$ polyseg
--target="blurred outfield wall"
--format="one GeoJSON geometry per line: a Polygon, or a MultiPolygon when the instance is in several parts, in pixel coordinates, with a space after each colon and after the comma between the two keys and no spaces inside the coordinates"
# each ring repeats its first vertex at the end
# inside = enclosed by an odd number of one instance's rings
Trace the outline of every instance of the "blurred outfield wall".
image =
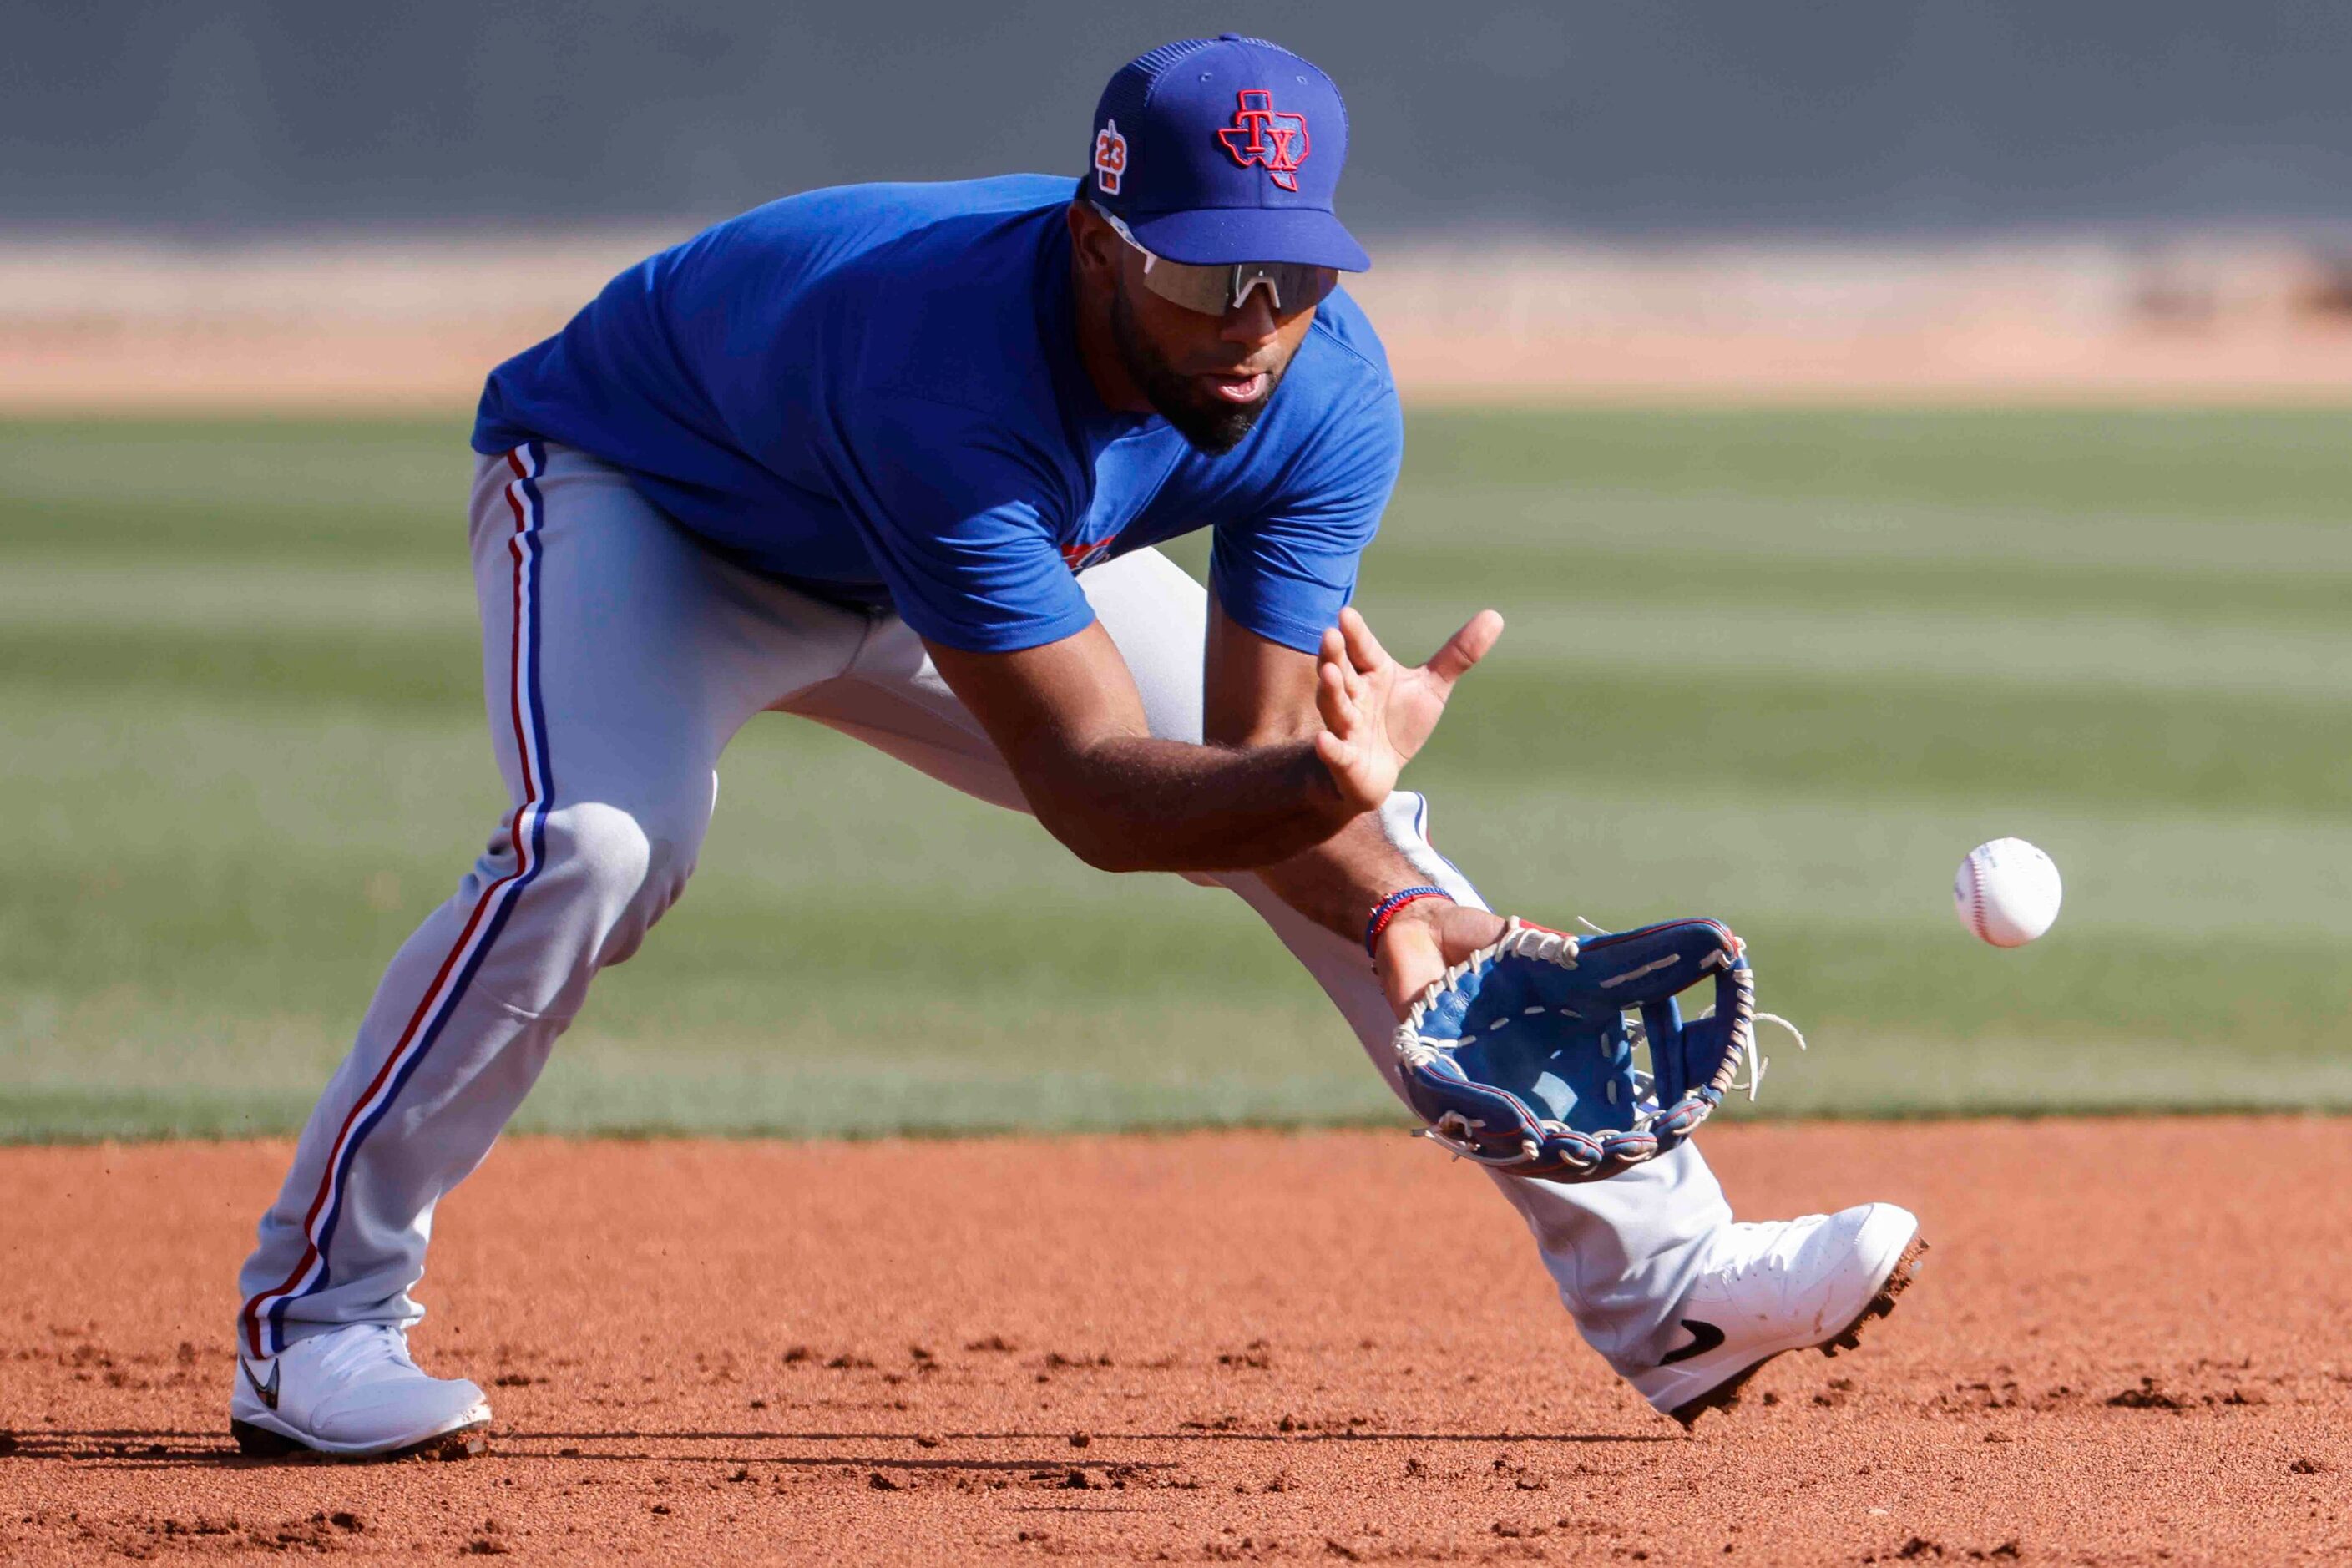
{"type": "Polygon", "coordinates": [[[711,218],[791,190],[859,180],[963,177],[1024,168],[1081,172],[1095,96],[1118,62],[1169,38],[1234,29],[1272,37],[1317,59],[1348,94],[1351,149],[1344,210],[1377,241],[1437,230],[1602,235],[1974,234],[2033,227],[2346,224],[2352,181],[2352,118],[2343,111],[2352,6],[2326,0],[1834,0],[1750,6],[1709,0],[1300,0],[1107,5],[1096,0],[871,0],[857,5],[781,5],[747,0],[410,0],[394,7],[299,4],[292,0],[88,0],[0,9],[0,227],[221,235],[316,226],[560,225],[711,218]]]}
{"type": "Polygon", "coordinates": [[[260,0],[99,0],[12,12],[0,58],[0,410],[462,407],[491,363],[552,330],[617,268],[717,218],[788,192],[843,182],[1079,169],[1094,98],[1118,62],[1166,38],[1239,28],[1297,47],[1330,69],[1349,95],[1350,158],[1340,206],[1380,260],[1360,286],[1412,396],[1425,400],[1861,398],[2311,401],[2352,389],[2352,118],[2343,109],[2352,7],[2325,0],[1811,0],[1802,7],[1465,0],[1439,11],[1399,0],[1108,7],[1080,0],[887,0],[850,8],[605,0],[429,0],[374,10],[260,0]]]}

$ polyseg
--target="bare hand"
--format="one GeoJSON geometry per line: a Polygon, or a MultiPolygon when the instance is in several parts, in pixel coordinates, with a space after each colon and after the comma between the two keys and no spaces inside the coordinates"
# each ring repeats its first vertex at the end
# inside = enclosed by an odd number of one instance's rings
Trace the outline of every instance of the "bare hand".
{"type": "Polygon", "coordinates": [[[1349,607],[1340,610],[1339,626],[1325,632],[1318,653],[1317,702],[1325,728],[1316,738],[1316,751],[1347,803],[1359,812],[1374,809],[1392,792],[1404,763],[1419,751],[1433,731],[1455,682],[1492,648],[1503,630],[1503,618],[1494,610],[1482,610],[1444,643],[1423,667],[1403,668],[1380,645],[1361,614],[1349,607]]]}
{"type": "Polygon", "coordinates": [[[1435,899],[1424,899],[1404,906],[1379,936],[1375,966],[1385,994],[1400,1023],[1406,1017],[1413,1002],[1450,967],[1502,937],[1505,920],[1487,911],[1435,899]]]}

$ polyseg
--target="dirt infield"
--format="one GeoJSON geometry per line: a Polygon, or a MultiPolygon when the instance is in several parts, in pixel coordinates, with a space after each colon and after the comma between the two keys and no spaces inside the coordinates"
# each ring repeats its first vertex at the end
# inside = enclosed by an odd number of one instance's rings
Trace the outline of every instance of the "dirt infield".
{"type": "Polygon", "coordinates": [[[695,1562],[1306,1561],[2284,1563],[2352,1558],[2352,1123],[2284,1120],[1727,1127],[1706,1142],[1743,1215],[1769,1216],[1883,1196],[1917,1208],[1935,1248],[1920,1282],[1849,1357],[1785,1357],[1691,1437],[1645,1409],[1575,1340],[1515,1219],[1477,1175],[1392,1132],[820,1145],[511,1142],[443,1210],[419,1356],[490,1387],[499,1423],[487,1457],[362,1466],[239,1459],[224,1436],[232,1270],[286,1155],[280,1144],[1,1150],[0,1558],[13,1563],[288,1552],[437,1560],[463,1554],[695,1562]]]}
{"type": "MultiPolygon", "coordinates": [[[[1402,392],[1415,405],[1816,402],[2341,405],[2352,382],[2352,268],[2331,248],[2256,233],[2175,236],[1995,237],[1940,245],[1849,239],[1623,246],[1473,235],[1383,245],[1378,268],[1349,283],[1378,324],[1402,392]]],[[[210,245],[0,238],[0,414],[457,414],[472,408],[488,368],[558,328],[614,274],[683,232],[625,230],[475,237],[362,234],[210,245]]]]}

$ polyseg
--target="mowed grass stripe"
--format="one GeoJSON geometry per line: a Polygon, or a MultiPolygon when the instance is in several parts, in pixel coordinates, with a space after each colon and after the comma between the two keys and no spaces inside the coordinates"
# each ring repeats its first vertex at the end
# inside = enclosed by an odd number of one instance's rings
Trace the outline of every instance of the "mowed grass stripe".
{"type": "Polygon", "coordinates": [[[406,718],[466,722],[483,711],[479,636],[469,628],[422,633],[361,627],[246,626],[202,631],[184,627],[0,626],[0,694],[25,721],[53,701],[71,711],[88,711],[89,704],[169,697],[200,704],[222,716],[282,714],[291,725],[362,712],[394,723],[406,718]]]}
{"type": "MultiPolygon", "coordinates": [[[[1880,609],[1780,603],[1688,604],[1675,609],[1625,603],[1578,604],[1528,598],[1525,584],[1496,596],[1506,610],[1528,606],[1507,628],[1509,667],[1516,669],[1653,668],[1664,664],[1803,683],[1955,677],[1981,683],[1997,696],[2012,688],[2083,691],[2108,689],[2147,695],[2234,694],[2340,706],[2352,688],[2352,616],[2337,627],[2279,626],[2259,623],[2189,625],[2109,614],[2067,613],[2023,616],[2002,607],[1880,609]]],[[[1391,595],[1372,597],[1366,606],[1403,637],[1400,648],[1418,648],[1447,634],[1463,617],[1460,600],[1391,595]]]]}
{"type": "Polygon", "coordinates": [[[2352,709],[2272,698],[2108,690],[2052,691],[1955,676],[1891,675],[1807,679],[1702,661],[1662,658],[1644,669],[1543,670],[1525,665],[1481,672],[1459,689],[1428,772],[1464,781],[1537,777],[1554,782],[1645,783],[1666,797],[1680,786],[1751,792],[1761,803],[1792,792],[1813,797],[2093,805],[2116,811],[2171,810],[2335,816],[2352,795],[2352,709]]]}
{"type": "Polygon", "coordinates": [[[418,498],[350,495],[335,489],[321,495],[263,495],[194,506],[158,500],[9,502],[21,510],[0,512],[0,553],[53,559],[62,552],[99,564],[133,570],[160,565],[268,565],[304,562],[343,572],[395,566],[437,567],[466,561],[466,496],[418,498]]]}
{"type": "MultiPolygon", "coordinates": [[[[2245,1037],[2248,1005],[2310,1018],[2340,1010],[2330,923],[2352,886],[2352,828],[2242,817],[2052,811],[1986,800],[1948,807],[1742,796],[1705,777],[1609,791],[1475,776],[1428,778],[1439,842],[1500,905],[1617,925],[1703,910],[1731,921],[1755,942],[1779,997],[1864,1033],[1895,1017],[1911,1033],[2048,1026],[2210,1041],[2245,1037]],[[1948,914],[1949,869],[1967,845],[2002,830],[2024,830],[2053,849],[2074,875],[2063,940],[2007,955],[1973,944],[1948,914]]],[[[1096,1007],[1162,1009],[1153,1048],[1243,1059],[1255,1048],[1228,1030],[1215,1043],[1192,1037],[1203,997],[1310,998],[1310,988],[1231,899],[1166,878],[1111,879],[1080,868],[1025,819],[971,802],[816,727],[779,721],[760,725],[730,758],[705,869],[640,963],[602,984],[593,1013],[605,1028],[635,1016],[665,1051],[829,1016],[805,995],[811,974],[856,976],[832,1005],[872,1023],[894,1000],[992,998],[1039,1023],[1028,1058],[1052,1061],[1075,1016],[1096,1007]],[[1022,889],[1020,918],[1005,919],[1000,890],[1022,889]],[[908,930],[954,935],[908,943],[908,930]]],[[[0,930],[0,977],[53,1012],[137,983],[248,1007],[354,1010],[383,958],[455,883],[499,808],[478,739],[461,731],[331,729],[308,742],[248,724],[216,746],[189,743],[202,720],[184,716],[136,737],[94,738],[61,726],[43,738],[53,796],[97,793],[121,753],[149,743],[178,760],[174,775],[130,772],[108,822],[60,813],[30,824],[0,930]],[[190,820],[220,824],[204,844],[187,843],[190,820]]]]}
{"type": "MultiPolygon", "coordinates": [[[[1836,932],[1841,952],[1870,935],[1880,952],[1955,976],[1955,985],[2018,991],[2015,1008],[2062,1017],[2108,973],[2131,972],[2187,1039],[2200,1036],[2186,1020],[2262,984],[2344,1005],[2331,953],[2336,921],[2352,889],[2352,833],[2265,821],[2088,816],[2000,806],[1939,813],[1800,802],[1494,791],[1484,796],[1432,784],[1440,843],[1498,906],[1620,927],[1675,914],[1714,913],[1748,934],[1836,932]],[[2023,831],[2052,848],[2071,874],[2063,940],[2010,956],[1971,943],[1950,916],[1948,877],[1966,846],[2004,830],[2023,831]],[[2200,957],[2214,966],[2197,985],[2182,978],[2200,957]]],[[[1021,1005],[1151,999],[1181,1014],[1187,995],[1304,985],[1227,898],[1166,878],[1111,879],[1078,868],[1030,823],[960,800],[873,754],[784,766],[748,760],[730,771],[706,868],[656,944],[649,1005],[690,1039],[707,998],[741,992],[750,974],[854,973],[853,1005],[907,986],[1019,995],[1021,1005]],[[993,889],[1023,888],[1022,918],[1003,920],[993,889]],[[941,864],[969,868],[972,880],[940,878],[941,864]],[[917,927],[955,939],[903,941],[917,927]]],[[[416,920],[454,889],[494,816],[471,758],[452,761],[450,799],[394,805],[363,785],[274,816],[259,799],[244,831],[193,851],[174,839],[192,813],[222,811],[218,795],[125,802],[123,835],[27,830],[0,914],[0,980],[54,1006],[130,984],[331,1011],[349,1006],[416,920]]],[[[1839,1011],[1919,1006],[1921,984],[1881,964],[1866,979],[1774,955],[1775,982],[1839,1011]]],[[[1963,1006],[1934,1016],[1960,1034],[1979,1014],[1963,1006]]]]}
{"type": "Polygon", "coordinates": [[[1493,410],[1417,416],[1409,426],[1409,485],[1475,499],[1464,486],[1510,481],[1534,488],[1612,489],[1662,502],[1717,496],[1818,507],[1850,502],[1992,509],[2067,521],[2129,514],[2220,521],[2294,520],[2332,526],[2343,520],[2352,407],[2289,410],[1997,409],[1493,410]]]}
{"type": "Polygon", "coordinates": [[[2290,569],[2219,570],[2205,566],[1964,559],[1930,562],[1810,557],[1763,546],[1641,549],[1578,542],[1517,555],[1508,578],[1498,582],[1492,559],[1430,542],[1424,534],[1391,533],[1377,542],[1364,570],[1362,593],[1368,612],[1391,602],[1443,601],[1448,607],[1474,604],[1539,611],[1607,605],[1654,616],[1651,636],[1725,610],[1865,611],[1882,616],[1918,610],[2004,616],[2021,629],[2044,619],[2112,616],[2202,632],[2261,628],[2341,633],[2352,574],[2307,563],[2290,569]]]}
{"type": "Polygon", "coordinates": [[[1734,551],[1793,560],[1930,566],[1966,564],[2020,566],[2113,565],[2126,572],[2199,572],[2221,577],[2317,573],[2342,577],[2352,568],[2352,552],[2336,521],[2326,512],[2273,518],[2248,513],[2089,510],[2056,513],[2032,506],[1936,504],[1918,500],[1860,501],[1833,496],[1801,500],[1733,491],[1688,495],[1623,491],[1566,471],[1546,483],[1509,483],[1473,476],[1438,489],[1425,478],[1400,486],[1382,536],[1440,549],[1477,539],[1476,550],[1512,549],[1531,561],[1564,562],[1584,550],[1734,551]]]}
{"type": "MultiPolygon", "coordinates": [[[[1519,614],[1507,658],[1552,669],[1597,665],[1646,666],[1668,658],[1797,677],[1965,673],[1971,679],[2074,689],[2117,686],[2156,692],[2242,692],[2340,702],[2352,687],[2352,623],[2278,626],[2249,605],[2230,620],[2200,623],[2076,610],[2021,617],[2013,607],[1981,600],[1962,607],[1853,607],[1750,595],[1724,602],[1688,593],[1666,603],[1547,594],[1524,577],[1488,595],[1519,614]]],[[[459,568],[379,567],[362,573],[314,564],[106,564],[0,556],[0,635],[133,630],[142,634],[445,634],[470,639],[477,626],[471,582],[459,568]]],[[[1363,602],[1403,650],[1443,637],[1465,614],[1461,595],[1382,593],[1371,586],[1363,602]]]]}
{"type": "MultiPolygon", "coordinates": [[[[1502,548],[1573,552],[1632,543],[1686,553],[1713,545],[1825,559],[2089,561],[2116,567],[2352,572],[2352,543],[2341,532],[2352,411],[1855,411],[1853,410],[1418,414],[1410,423],[1408,464],[1382,549],[1423,537],[1468,558],[1502,548]]],[[[259,549],[333,556],[374,544],[433,551],[460,541],[470,456],[459,421],[165,423],[0,420],[0,541],[60,540],[78,551],[124,543],[219,558],[259,549]]]]}
{"type": "MultiPolygon", "coordinates": [[[[907,898],[881,900],[854,921],[700,887],[701,911],[666,926],[646,958],[602,980],[592,1027],[667,1057],[715,1053],[759,1063],[836,1046],[862,1063],[970,1050],[975,1068],[1040,1072],[1184,1061],[1199,1072],[1254,1075],[1286,1062],[1307,1038],[1349,1044],[1340,1025],[1236,900],[1204,908],[1201,918],[1150,922],[1170,951],[1138,984],[1123,974],[1132,952],[1083,905],[1023,921],[1014,935],[977,938],[935,963],[871,958],[909,920],[987,924],[985,907],[907,898]],[[992,1005],[994,1026],[974,1028],[971,1016],[992,1005]],[[844,965],[860,976],[861,991],[841,990],[844,965]],[[1245,1024],[1223,1012],[1266,1007],[1245,1024]],[[1122,1020],[1117,1043],[1103,1035],[1112,1018],[1122,1020]]],[[[2081,1039],[2130,1038],[2187,1051],[2330,1056],[2347,1022],[2334,943],[2316,933],[2153,938],[2086,927],[2053,957],[1978,951],[1948,917],[1898,922],[1737,918],[1758,967],[1764,1005],[1852,1055],[1872,1055],[1882,1034],[1960,1042],[1995,1035],[2043,1037],[2056,1052],[2081,1039]]],[[[92,965],[24,979],[27,996],[47,998],[0,1030],[9,1047],[36,1055],[0,1068],[7,1077],[93,1079],[105,1053],[90,1039],[68,1060],[42,1060],[87,1030],[104,1029],[106,1041],[145,1041],[150,1061],[180,1061],[204,1037],[243,1037],[254,1020],[293,1010],[315,1020],[324,1061],[338,1056],[374,974],[404,931],[355,942],[347,919],[288,941],[262,920],[204,943],[199,921],[155,921],[144,935],[188,943],[192,958],[212,966],[200,985],[104,992],[105,1007],[87,1010],[57,987],[98,980],[92,965]],[[187,1013],[208,997],[235,998],[241,1006],[224,1030],[187,1013]],[[320,974],[280,979],[289,963],[327,965],[320,974]]],[[[1663,901],[1637,913],[1655,919],[1699,911],[1663,901]]],[[[1564,910],[1587,900],[1556,894],[1564,910]]]]}
{"type": "Polygon", "coordinates": [[[0,553],[0,632],[29,631],[47,635],[81,629],[211,636],[222,633],[411,632],[476,637],[478,625],[472,578],[457,553],[438,567],[379,564],[356,572],[347,563],[94,562],[0,553]]]}
{"type": "Polygon", "coordinates": [[[356,564],[399,557],[463,560],[467,503],[472,468],[464,424],[448,421],[243,421],[158,423],[94,421],[0,421],[0,544],[62,548],[115,561],[159,558],[202,562],[299,558],[356,564]]]}
{"type": "MultiPolygon", "coordinates": [[[[2172,808],[2334,816],[2352,795],[2352,705],[2334,703],[2299,679],[2285,695],[2090,687],[2074,690],[1897,670],[1834,676],[1696,658],[1643,657],[1638,648],[1617,658],[1571,663],[1502,658],[1462,686],[1450,721],[1420,769],[1473,784],[1533,773],[1554,784],[1646,781],[1667,792],[1685,780],[1770,795],[1788,790],[1866,801],[1899,795],[1926,800],[2095,801],[2120,809],[2172,808]]],[[[230,713],[307,706],[315,719],[365,712],[472,717],[479,709],[478,655],[467,641],[373,633],[147,635],[0,633],[0,690],[28,722],[39,692],[168,695],[230,713]]]]}
{"type": "MultiPolygon", "coordinates": [[[[2335,913],[2352,902],[2352,821],[2062,808],[1990,798],[1944,804],[1744,794],[1692,778],[1675,787],[1476,788],[1474,781],[1438,778],[1426,783],[1435,829],[1446,851],[1502,907],[1549,909],[1618,928],[1666,913],[1714,912],[1738,924],[1772,918],[1794,924],[1876,922],[1907,926],[1938,960],[1993,953],[1970,946],[1950,907],[1950,880],[1967,847],[2009,832],[2033,838],[2070,869],[2063,913],[2065,942],[2032,952],[2068,951],[2084,934],[2160,942],[2195,931],[2197,941],[2246,946],[2283,940],[2295,946],[2333,927],[2335,913]]],[[[2011,971],[1981,969],[1992,980],[2011,971]]]]}
{"type": "MultiPolygon", "coordinates": [[[[608,975],[597,1008],[567,1037],[525,1122],[549,1130],[845,1133],[1232,1121],[1304,1124],[1400,1119],[1355,1046],[1317,998],[1244,984],[1186,1007],[1183,1029],[1166,1003],[1106,999],[1098,984],[1080,1001],[1032,1000],[1016,1017],[980,1015],[967,993],[917,990],[874,1010],[808,1001],[792,972],[682,1017],[659,1004],[680,991],[680,976],[649,985],[635,964],[608,975]]],[[[1767,999],[1804,1024],[1812,1049],[1770,1039],[1775,1063],[1760,1104],[1734,1106],[1737,1117],[1853,1113],[1858,1101],[1876,1114],[2034,1113],[2177,1106],[2263,1109],[2352,1103],[2352,1062],[2336,1050],[2342,1005],[2324,984],[2326,952],[2284,950],[2249,969],[2226,946],[2095,948],[2106,984],[2046,1006],[2042,984],[1990,982],[1960,963],[1925,965],[1879,927],[1796,932],[1748,926],[1767,999]],[[1920,1027],[1838,1005],[1890,977],[1906,984],[1920,1027]],[[2184,983],[2201,984],[2206,1005],[2183,1015],[2148,1000],[2184,983]],[[2232,1039],[2223,1063],[2212,1059],[2218,1037],[2232,1039]]],[[[86,1016],[54,1012],[0,1036],[0,1136],[120,1133],[126,1121],[184,1132],[289,1131],[341,1050],[345,1019],[247,1012],[221,1027],[186,1027],[180,998],[114,995],[86,1016]],[[103,1044],[68,1058],[63,1047],[103,1031],[103,1044]],[[32,1123],[70,1106],[73,1120],[42,1128],[32,1123]]]]}

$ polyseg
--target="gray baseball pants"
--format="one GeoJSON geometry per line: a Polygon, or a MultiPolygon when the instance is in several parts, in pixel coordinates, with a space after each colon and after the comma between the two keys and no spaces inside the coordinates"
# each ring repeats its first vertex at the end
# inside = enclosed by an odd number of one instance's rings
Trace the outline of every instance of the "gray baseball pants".
{"type": "MultiPolygon", "coordinates": [[[[1017,810],[1026,803],[991,742],[939,677],[918,637],[897,616],[846,611],[735,566],[691,542],[606,464],[556,444],[533,443],[477,464],[469,531],[480,607],[488,727],[512,807],[452,898],[428,917],[391,962],[347,1058],[325,1088],[241,1276],[240,1347],[257,1357],[325,1328],[357,1321],[413,1322],[436,1202],[478,1166],[534,1082],[599,969],[628,959],[692,873],[715,801],[717,759],[739,728],[764,710],[801,714],[848,733],[972,795],[1017,810]]],[[[1713,1232],[1731,1218],[1717,1181],[1688,1144],[1613,1180],[1573,1187],[1499,1176],[1584,1338],[1622,1373],[1653,1363],[1713,1232]]],[[[1142,550],[1085,573],[1086,595],[1134,674],[1155,736],[1199,741],[1206,604],[1203,588],[1159,553],[1142,550]]],[[[1291,911],[1247,873],[1221,877],[1316,978],[1394,1089],[1391,1014],[1360,948],[1291,911]]],[[[1422,797],[1400,791],[1380,815],[1388,834],[1423,876],[1466,902],[1480,901],[1465,878],[1425,842],[1422,797]]]]}

